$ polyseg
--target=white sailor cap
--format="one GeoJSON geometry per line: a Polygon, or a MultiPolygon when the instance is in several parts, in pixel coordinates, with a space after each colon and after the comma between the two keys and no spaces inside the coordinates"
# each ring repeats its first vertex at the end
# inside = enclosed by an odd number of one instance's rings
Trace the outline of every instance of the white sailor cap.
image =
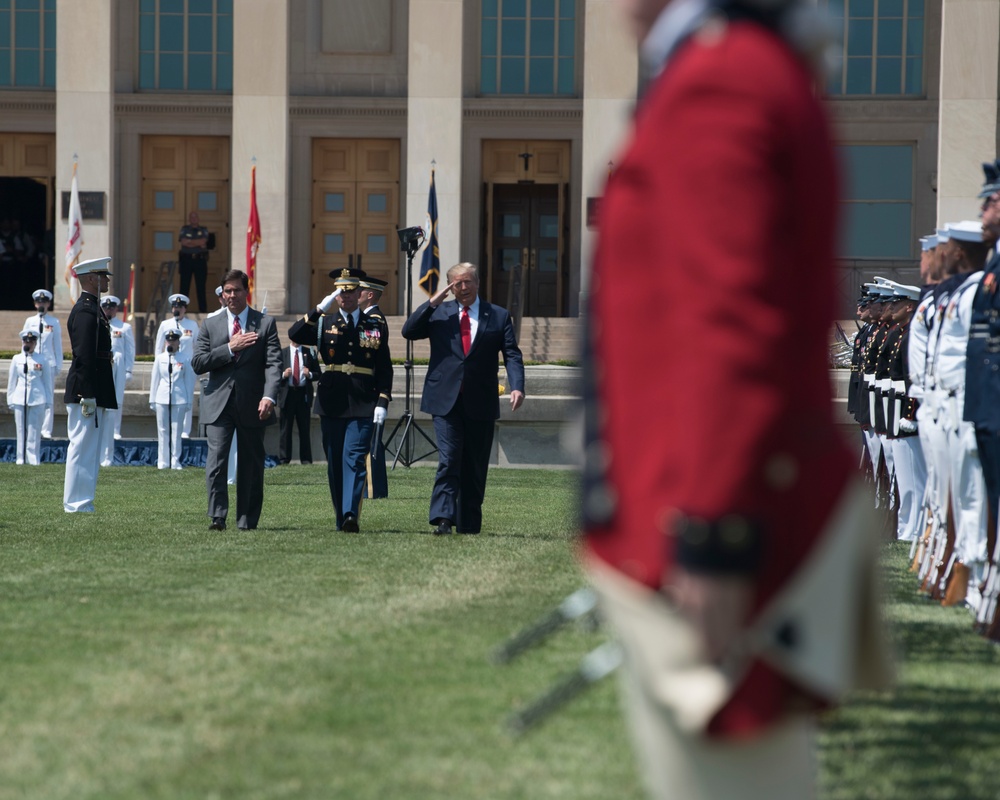
{"type": "Polygon", "coordinates": [[[948,223],[946,226],[952,239],[968,242],[983,242],[983,236],[982,223],[978,220],[964,220],[956,223],[948,223]]]}
{"type": "Polygon", "coordinates": [[[885,281],[884,288],[891,291],[894,300],[919,300],[920,288],[916,286],[902,284],[898,282],[887,279],[882,279],[885,281]]]}
{"type": "Polygon", "coordinates": [[[938,240],[938,244],[942,244],[950,240],[950,233],[947,227],[936,229],[936,236],[938,240]]]}
{"type": "Polygon", "coordinates": [[[38,339],[38,331],[28,328],[26,328],[19,333],[19,338],[23,339],[27,338],[38,339]]]}
{"type": "Polygon", "coordinates": [[[174,340],[179,340],[181,337],[181,332],[174,328],[166,331],[165,335],[165,339],[173,341],[174,340]]]}
{"type": "Polygon", "coordinates": [[[922,251],[928,251],[934,249],[938,243],[938,238],[936,234],[932,234],[920,238],[922,251]]]}
{"type": "Polygon", "coordinates": [[[111,275],[110,263],[111,259],[109,256],[85,261],[78,264],[73,268],[77,276],[92,274],[96,274],[111,275]]]}
{"type": "Polygon", "coordinates": [[[36,301],[42,299],[51,301],[54,298],[51,292],[45,289],[39,289],[32,293],[32,299],[36,301]]]}
{"type": "Polygon", "coordinates": [[[180,293],[176,293],[169,296],[168,300],[171,305],[181,304],[187,306],[190,302],[189,298],[185,295],[180,293]]]}

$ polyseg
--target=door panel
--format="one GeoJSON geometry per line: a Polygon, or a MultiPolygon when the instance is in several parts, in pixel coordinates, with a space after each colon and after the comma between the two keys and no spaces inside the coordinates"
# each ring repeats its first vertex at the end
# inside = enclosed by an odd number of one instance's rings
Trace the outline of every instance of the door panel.
{"type": "MultiPolygon", "coordinates": [[[[142,141],[142,230],[140,238],[141,257],[136,280],[136,311],[145,311],[156,286],[161,262],[177,260],[179,229],[187,223],[190,212],[198,212],[200,224],[214,234],[216,247],[209,255],[207,295],[208,311],[215,310],[212,295],[220,277],[231,265],[231,231],[230,140],[226,137],[145,136],[142,141]]],[[[177,291],[178,285],[176,276],[172,291],[177,291]]],[[[197,300],[191,310],[197,310],[197,300]]]]}
{"type": "Polygon", "coordinates": [[[492,232],[493,251],[489,260],[489,300],[502,305],[507,304],[511,273],[519,262],[522,266],[522,280],[524,287],[524,314],[530,316],[556,316],[561,313],[560,292],[560,275],[562,271],[561,244],[562,225],[557,185],[508,185],[494,186],[492,232]]]}
{"type": "Polygon", "coordinates": [[[378,139],[362,140],[316,139],[313,143],[313,222],[311,296],[319,299],[331,291],[332,282],[328,275],[331,270],[360,265],[368,274],[389,281],[379,305],[388,314],[396,313],[399,254],[396,233],[399,217],[399,181],[400,141],[378,139]]]}

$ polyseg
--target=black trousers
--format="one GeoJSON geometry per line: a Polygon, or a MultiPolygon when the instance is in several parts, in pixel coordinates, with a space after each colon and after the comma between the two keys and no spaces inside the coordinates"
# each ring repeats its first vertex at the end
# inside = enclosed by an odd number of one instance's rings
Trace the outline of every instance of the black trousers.
{"type": "Polygon", "coordinates": [[[443,519],[451,520],[459,533],[480,533],[482,521],[482,508],[496,422],[492,419],[484,420],[471,418],[466,414],[460,397],[454,408],[446,415],[432,417],[439,451],[439,460],[430,506],[429,521],[432,525],[443,519]]]}
{"type": "Polygon", "coordinates": [[[179,253],[180,292],[190,298],[190,286],[193,275],[196,287],[199,312],[204,313],[208,310],[206,302],[206,287],[208,255],[192,255],[179,253]]]}
{"type": "Polygon", "coordinates": [[[280,410],[279,460],[283,463],[291,461],[293,425],[298,425],[299,441],[299,458],[302,463],[312,463],[310,430],[311,416],[311,405],[306,390],[301,387],[288,386],[285,401],[280,410]]]}

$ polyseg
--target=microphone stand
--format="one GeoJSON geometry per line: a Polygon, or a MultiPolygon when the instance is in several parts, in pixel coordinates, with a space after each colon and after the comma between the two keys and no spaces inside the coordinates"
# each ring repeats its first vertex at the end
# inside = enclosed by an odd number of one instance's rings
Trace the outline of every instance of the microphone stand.
{"type": "Polygon", "coordinates": [[[172,460],[173,441],[172,420],[172,376],[173,368],[172,353],[169,349],[168,345],[168,441],[168,469],[173,469],[172,460]]]}
{"type": "Polygon", "coordinates": [[[22,456],[24,465],[28,465],[27,446],[28,412],[28,345],[23,345],[24,365],[23,369],[24,383],[24,388],[23,392],[24,402],[22,432],[22,456]]]}
{"type": "MultiPolygon", "coordinates": [[[[406,339],[406,354],[404,362],[405,385],[404,400],[404,411],[388,437],[390,446],[401,426],[400,441],[395,451],[391,469],[395,469],[398,461],[408,468],[414,463],[435,453],[438,449],[433,440],[422,430],[414,419],[411,408],[412,370],[413,365],[412,340],[406,339]],[[413,432],[420,434],[431,449],[419,456],[414,455],[413,432]]],[[[401,243],[401,248],[407,255],[407,279],[405,288],[407,320],[412,313],[412,263],[420,242],[415,240],[408,240],[401,243]]],[[[389,445],[382,444],[388,451],[393,452],[389,445]]]]}

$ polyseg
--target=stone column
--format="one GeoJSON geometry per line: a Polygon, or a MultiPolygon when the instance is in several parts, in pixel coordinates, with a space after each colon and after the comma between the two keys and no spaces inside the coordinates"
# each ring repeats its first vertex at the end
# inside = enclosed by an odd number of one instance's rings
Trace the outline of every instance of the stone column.
{"type": "MultiPolygon", "coordinates": [[[[104,220],[83,220],[83,250],[80,260],[116,255],[111,250],[111,221],[115,218],[114,119],[113,56],[115,49],[112,39],[114,17],[112,0],[57,0],[56,9],[56,149],[55,292],[57,305],[65,311],[71,304],[69,288],[63,278],[68,227],[61,213],[61,193],[70,191],[75,155],[78,163],[77,179],[80,192],[101,192],[105,197],[104,220]]],[[[113,261],[112,270],[121,271],[129,266],[113,261]]]]}
{"type": "Polygon", "coordinates": [[[588,292],[590,267],[596,241],[596,231],[587,228],[587,198],[600,197],[610,168],[628,133],[634,108],[638,81],[638,60],[635,40],[628,32],[616,0],[586,0],[585,11],[582,159],[583,183],[580,306],[581,310],[585,308],[583,301],[588,292]]]}
{"type": "Polygon", "coordinates": [[[937,212],[939,223],[978,218],[980,202],[976,198],[983,180],[981,163],[997,158],[998,68],[1000,61],[1000,0],[949,0],[943,4],[942,16],[937,212]]]}
{"type": "Polygon", "coordinates": [[[256,195],[263,240],[258,253],[253,306],[260,309],[265,299],[269,313],[280,314],[287,310],[286,267],[288,249],[288,178],[290,173],[288,64],[289,60],[289,0],[241,0],[233,5],[233,35],[232,190],[232,268],[246,270],[246,236],[249,217],[251,169],[256,157],[256,195]]]}
{"type": "MultiPolygon", "coordinates": [[[[436,161],[436,190],[439,220],[438,236],[442,274],[452,265],[469,257],[459,252],[461,201],[462,120],[462,78],[463,0],[410,0],[409,7],[407,136],[405,222],[407,226],[423,225],[427,210],[431,162],[436,161]]],[[[421,254],[414,259],[412,276],[413,306],[419,305],[425,297],[416,282],[419,277],[421,254]]]]}

